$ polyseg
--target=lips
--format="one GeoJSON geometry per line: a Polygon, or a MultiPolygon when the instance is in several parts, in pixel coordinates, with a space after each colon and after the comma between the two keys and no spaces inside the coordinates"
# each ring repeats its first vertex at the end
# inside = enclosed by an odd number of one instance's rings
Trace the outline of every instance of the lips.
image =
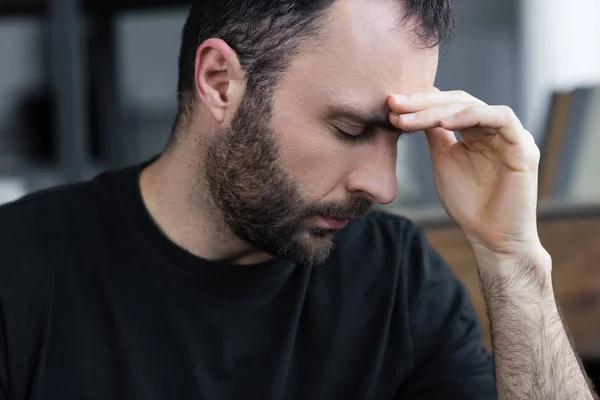
{"type": "Polygon", "coordinates": [[[325,217],[321,217],[322,223],[326,229],[338,230],[342,229],[346,226],[347,226],[350,221],[350,219],[339,218],[325,217]]]}

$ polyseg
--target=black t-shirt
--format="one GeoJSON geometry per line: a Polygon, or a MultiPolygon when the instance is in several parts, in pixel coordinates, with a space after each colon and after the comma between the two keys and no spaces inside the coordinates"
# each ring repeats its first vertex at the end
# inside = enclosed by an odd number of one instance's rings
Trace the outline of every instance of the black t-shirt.
{"type": "Polygon", "coordinates": [[[493,361],[481,346],[481,328],[467,291],[426,241],[422,233],[408,220],[376,210],[355,221],[335,236],[335,250],[325,264],[312,268],[276,259],[252,267],[210,262],[194,256],[166,239],[144,207],[139,188],[140,165],[104,174],[91,181],[36,193],[0,208],[0,400],[15,399],[112,399],[168,400],[191,399],[301,400],[334,399],[496,399],[493,361]]]}

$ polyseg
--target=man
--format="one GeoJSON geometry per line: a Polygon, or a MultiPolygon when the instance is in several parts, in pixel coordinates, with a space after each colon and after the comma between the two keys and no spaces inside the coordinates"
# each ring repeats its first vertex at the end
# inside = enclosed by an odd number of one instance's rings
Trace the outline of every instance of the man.
{"type": "Polygon", "coordinates": [[[93,181],[34,194],[0,209],[0,399],[495,399],[590,399],[594,396],[564,329],[553,297],[550,256],[540,243],[536,227],[536,187],[539,153],[533,140],[508,107],[489,106],[465,93],[436,91],[433,87],[440,45],[450,36],[453,20],[448,0],[232,0],[225,2],[194,2],[184,29],[180,63],[179,113],[171,141],[163,154],[143,164],[101,175],[93,181]],[[401,134],[426,130],[441,200],[450,216],[463,228],[477,258],[494,334],[495,361],[481,348],[481,329],[466,290],[411,222],[369,208],[391,202],[396,195],[396,143],[401,134]],[[452,131],[459,131],[464,141],[457,142],[452,131]]]}

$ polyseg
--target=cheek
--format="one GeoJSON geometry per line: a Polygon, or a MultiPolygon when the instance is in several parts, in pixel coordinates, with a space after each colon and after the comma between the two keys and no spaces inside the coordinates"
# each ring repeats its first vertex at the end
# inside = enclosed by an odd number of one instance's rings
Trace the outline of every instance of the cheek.
{"type": "Polygon", "coordinates": [[[337,188],[341,184],[352,168],[346,146],[334,133],[321,123],[307,123],[306,118],[290,115],[285,119],[273,120],[273,128],[276,134],[278,141],[282,166],[306,192],[315,197],[321,197],[337,188]]]}

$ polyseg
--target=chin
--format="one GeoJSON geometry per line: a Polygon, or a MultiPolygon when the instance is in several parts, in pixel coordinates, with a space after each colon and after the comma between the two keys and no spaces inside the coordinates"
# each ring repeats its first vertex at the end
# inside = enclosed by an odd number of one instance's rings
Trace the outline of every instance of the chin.
{"type": "Polygon", "coordinates": [[[297,242],[297,255],[297,261],[306,265],[313,266],[321,264],[327,260],[331,253],[334,247],[334,232],[323,233],[325,232],[314,233],[309,231],[301,235],[297,242]]]}

